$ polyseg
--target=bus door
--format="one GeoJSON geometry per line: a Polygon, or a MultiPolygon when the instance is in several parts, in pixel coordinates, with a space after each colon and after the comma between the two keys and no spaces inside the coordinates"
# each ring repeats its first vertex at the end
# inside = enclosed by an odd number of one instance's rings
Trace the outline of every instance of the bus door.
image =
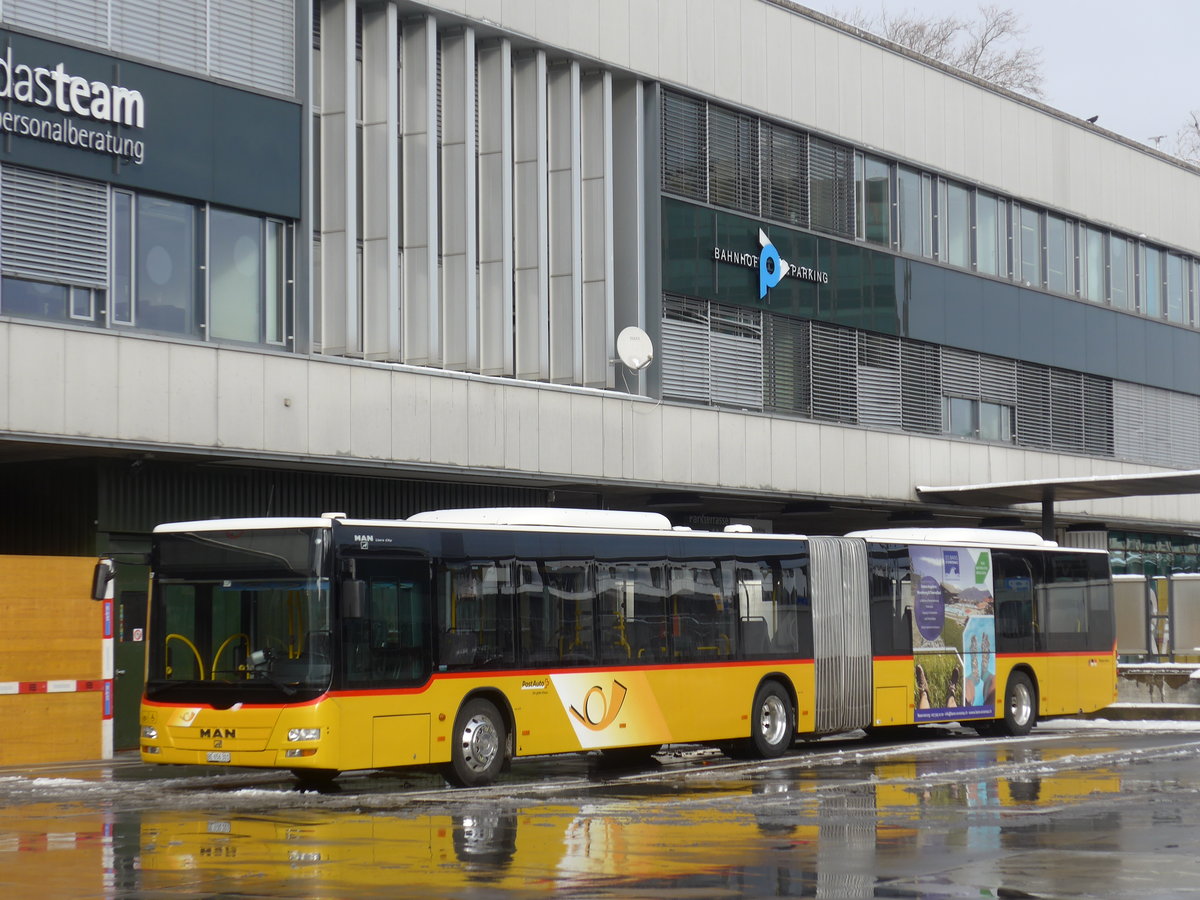
{"type": "Polygon", "coordinates": [[[856,538],[812,537],[810,543],[816,697],[815,718],[817,732],[833,732],[865,727],[871,724],[872,670],[866,542],[856,538]]]}

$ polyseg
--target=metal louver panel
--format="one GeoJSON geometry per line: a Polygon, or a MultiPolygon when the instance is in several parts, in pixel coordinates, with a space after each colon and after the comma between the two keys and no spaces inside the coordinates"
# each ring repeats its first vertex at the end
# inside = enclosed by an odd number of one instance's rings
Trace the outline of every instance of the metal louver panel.
{"type": "Polygon", "coordinates": [[[759,165],[757,120],[752,117],[710,105],[708,117],[708,145],[709,203],[754,213],[759,212],[759,165]]]}
{"type": "Polygon", "coordinates": [[[205,72],[207,68],[207,0],[113,0],[111,16],[111,46],[115,52],[131,54],[195,72],[205,72]]]}
{"type": "Polygon", "coordinates": [[[763,404],[762,330],[760,316],[757,311],[713,304],[710,309],[711,398],[713,403],[759,410],[763,404]]]}
{"type": "Polygon", "coordinates": [[[1114,382],[1112,388],[1113,452],[1116,457],[1128,460],[1146,460],[1145,445],[1145,394],[1147,390],[1146,386],[1121,382],[1114,382]]]}
{"type": "Polygon", "coordinates": [[[4,211],[0,221],[0,266],[6,275],[54,281],[84,286],[105,287],[108,280],[108,190],[103,184],[4,165],[0,170],[0,202],[4,211]]]}
{"type": "Polygon", "coordinates": [[[949,396],[976,399],[980,398],[979,354],[948,348],[941,348],[941,392],[943,396],[949,396]]]}
{"type": "Polygon", "coordinates": [[[865,333],[860,335],[860,358],[858,370],[858,420],[860,424],[899,429],[902,425],[901,355],[899,338],[865,333]]]}
{"type": "Polygon", "coordinates": [[[856,333],[852,330],[813,321],[811,345],[811,371],[812,419],[853,423],[857,422],[857,401],[858,391],[857,376],[858,360],[856,333]]]}
{"type": "Polygon", "coordinates": [[[710,400],[710,357],[707,302],[665,296],[661,338],[662,388],[664,397],[691,400],[706,403],[710,400]]]}
{"type": "Polygon", "coordinates": [[[209,0],[209,70],[212,75],[290,95],[295,95],[295,0],[256,0],[252,4],[239,0],[209,0]]]}
{"type": "Polygon", "coordinates": [[[808,200],[808,150],[807,135],[762,122],[760,142],[761,146],[762,214],[766,217],[801,226],[807,226],[809,217],[808,200]]]}
{"type": "Polygon", "coordinates": [[[764,404],[771,409],[798,413],[807,417],[811,415],[809,364],[810,322],[785,316],[766,314],[764,320],[764,404]]]}
{"type": "Polygon", "coordinates": [[[1047,368],[1033,364],[1017,363],[1017,379],[1016,442],[1021,446],[1049,449],[1052,445],[1050,372],[1047,368]]]}
{"type": "Polygon", "coordinates": [[[979,356],[979,398],[984,401],[1012,406],[1016,405],[1017,395],[1017,378],[1016,361],[990,356],[979,356]]]}
{"type": "Polygon", "coordinates": [[[1081,452],[1084,448],[1083,435],[1082,376],[1078,373],[1052,369],[1050,375],[1052,450],[1081,452]]]}
{"type": "Polygon", "coordinates": [[[0,7],[3,11],[2,20],[6,23],[96,46],[106,47],[108,43],[108,10],[109,0],[5,0],[0,7]]]}
{"type": "Polygon", "coordinates": [[[707,105],[702,101],[665,90],[662,95],[662,156],[661,185],[663,191],[703,201],[707,201],[707,105]]]}
{"type": "Polygon", "coordinates": [[[853,171],[853,153],[850,148],[813,137],[809,141],[810,218],[811,228],[849,237],[855,237],[855,213],[853,171]]]}
{"type": "Polygon", "coordinates": [[[901,421],[903,430],[919,433],[936,434],[942,432],[942,420],[940,388],[942,381],[940,352],[937,346],[907,341],[901,341],[901,421]]]}
{"type": "MultiPolygon", "coordinates": [[[[1083,401],[1084,448],[1088,454],[1098,456],[1113,456],[1113,413],[1112,380],[1085,375],[1083,381],[1083,401]]],[[[1200,421],[1196,417],[1200,410],[1194,397],[1176,394],[1190,402],[1193,425],[1188,445],[1194,458],[1197,439],[1200,435],[1200,421]]],[[[1178,464],[1191,465],[1190,461],[1185,458],[1178,464]]],[[[1175,421],[1184,421],[1182,415],[1175,421]]]]}

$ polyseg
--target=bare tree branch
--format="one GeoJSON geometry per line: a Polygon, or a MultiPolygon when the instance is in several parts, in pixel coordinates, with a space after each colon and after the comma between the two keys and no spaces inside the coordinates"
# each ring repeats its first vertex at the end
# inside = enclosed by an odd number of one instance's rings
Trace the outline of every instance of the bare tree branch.
{"type": "Polygon", "coordinates": [[[889,15],[885,10],[872,15],[859,8],[833,14],[836,18],[1004,88],[1035,98],[1042,98],[1042,49],[1028,46],[1023,41],[1029,29],[1014,10],[994,4],[979,5],[977,17],[965,20],[953,15],[936,16],[910,10],[889,15]]]}

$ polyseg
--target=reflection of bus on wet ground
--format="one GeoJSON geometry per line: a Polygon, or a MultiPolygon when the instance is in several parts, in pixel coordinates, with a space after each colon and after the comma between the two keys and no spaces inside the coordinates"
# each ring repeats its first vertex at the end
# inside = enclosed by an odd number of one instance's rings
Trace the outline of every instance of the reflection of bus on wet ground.
{"type": "Polygon", "coordinates": [[[668,742],[713,744],[733,756],[776,757],[796,736],[935,721],[965,721],[980,728],[1025,734],[1041,716],[1094,711],[1114,701],[1116,680],[1110,581],[1105,553],[1061,549],[1028,534],[958,530],[866,532],[845,538],[679,531],[657,514],[552,509],[450,510],[386,522],[342,518],[228,520],[161,525],[154,534],[146,690],[141,713],[141,751],[144,761],[286,768],[311,781],[349,770],[434,765],[456,784],[488,784],[512,757],[593,750],[624,759],[646,757],[668,742]]]}

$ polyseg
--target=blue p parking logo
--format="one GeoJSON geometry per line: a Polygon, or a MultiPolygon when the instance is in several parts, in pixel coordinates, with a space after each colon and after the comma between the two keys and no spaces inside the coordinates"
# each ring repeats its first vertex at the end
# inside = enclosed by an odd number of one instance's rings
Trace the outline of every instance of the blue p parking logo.
{"type": "Polygon", "coordinates": [[[762,230],[759,229],[759,241],[762,249],[759,256],[759,274],[760,300],[766,296],[768,290],[778,285],[789,268],[789,264],[781,258],[778,251],[762,230]]]}

